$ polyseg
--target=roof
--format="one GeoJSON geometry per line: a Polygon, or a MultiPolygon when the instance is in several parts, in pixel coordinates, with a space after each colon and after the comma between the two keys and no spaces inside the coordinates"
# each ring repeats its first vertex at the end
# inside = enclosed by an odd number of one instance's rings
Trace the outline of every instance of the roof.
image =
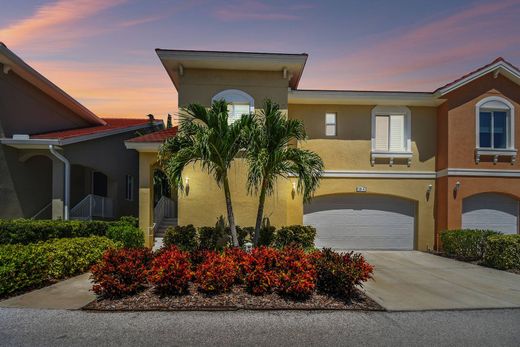
{"type": "Polygon", "coordinates": [[[478,68],[471,72],[435,90],[433,94],[440,96],[444,95],[488,73],[493,72],[502,74],[512,80],[518,84],[520,84],[520,70],[518,68],[501,57],[499,57],[490,63],[478,68]]]}
{"type": "Polygon", "coordinates": [[[179,84],[179,77],[182,76],[184,69],[188,69],[192,68],[199,69],[245,70],[254,71],[274,71],[287,72],[287,77],[289,80],[289,85],[292,89],[296,89],[300,80],[308,56],[305,52],[300,54],[280,53],[244,52],[226,51],[181,50],[166,49],[156,49],[157,54],[175,86],[178,90],[179,84]]]}
{"type": "Polygon", "coordinates": [[[162,143],[169,138],[174,137],[177,133],[178,129],[178,125],[174,127],[165,129],[155,132],[144,135],[127,140],[127,142],[140,143],[162,143]]]}
{"type": "Polygon", "coordinates": [[[83,119],[94,125],[105,125],[105,121],[97,116],[77,101],[30,66],[14,53],[8,49],[6,45],[0,42],[0,62],[3,66],[3,71],[0,71],[0,73],[8,73],[13,72],[55,100],[69,109],[83,119]]]}
{"type": "Polygon", "coordinates": [[[106,125],[97,126],[66,130],[33,135],[30,136],[31,139],[60,139],[60,140],[78,137],[109,132],[116,130],[121,130],[137,126],[141,126],[149,124],[149,119],[140,119],[118,118],[105,118],[106,125]]]}
{"type": "MultiPolygon", "coordinates": [[[[13,138],[4,138],[0,139],[0,143],[17,148],[30,149],[28,148],[37,149],[46,148],[49,144],[60,146],[86,141],[127,132],[136,131],[151,126],[150,119],[112,118],[104,118],[106,125],[86,127],[39,134],[29,136],[25,135],[13,135],[13,138]]],[[[153,126],[163,126],[163,121],[154,121],[153,126]]]]}

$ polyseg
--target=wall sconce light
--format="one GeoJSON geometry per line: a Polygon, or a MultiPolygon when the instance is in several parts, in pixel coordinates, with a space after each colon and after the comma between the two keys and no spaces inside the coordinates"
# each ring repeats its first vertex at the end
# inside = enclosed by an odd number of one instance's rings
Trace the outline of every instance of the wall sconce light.
{"type": "Polygon", "coordinates": [[[429,195],[432,191],[433,185],[431,184],[429,184],[427,188],[427,192],[429,195]]]}
{"type": "Polygon", "coordinates": [[[460,189],[461,183],[459,182],[461,181],[457,181],[455,184],[455,187],[454,189],[457,193],[460,189]]]}
{"type": "Polygon", "coordinates": [[[293,200],[295,199],[296,191],[296,184],[294,181],[292,184],[291,196],[293,200]]]}
{"type": "Polygon", "coordinates": [[[189,194],[190,187],[189,184],[189,179],[187,176],[185,179],[185,187],[184,187],[186,195],[187,197],[189,194]]]}

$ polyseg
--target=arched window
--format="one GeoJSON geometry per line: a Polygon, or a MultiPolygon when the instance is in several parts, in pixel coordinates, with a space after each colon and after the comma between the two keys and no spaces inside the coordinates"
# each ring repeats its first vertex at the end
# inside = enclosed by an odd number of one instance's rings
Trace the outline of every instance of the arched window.
{"type": "Polygon", "coordinates": [[[249,114],[250,112],[254,112],[254,99],[248,94],[240,90],[234,89],[229,89],[220,92],[213,96],[212,103],[219,100],[225,100],[229,104],[228,109],[229,113],[228,122],[232,123],[240,118],[243,114],[249,114]]]}
{"type": "Polygon", "coordinates": [[[476,145],[477,149],[490,149],[495,150],[514,149],[514,105],[506,99],[500,97],[492,96],[483,99],[476,104],[476,145]]]}

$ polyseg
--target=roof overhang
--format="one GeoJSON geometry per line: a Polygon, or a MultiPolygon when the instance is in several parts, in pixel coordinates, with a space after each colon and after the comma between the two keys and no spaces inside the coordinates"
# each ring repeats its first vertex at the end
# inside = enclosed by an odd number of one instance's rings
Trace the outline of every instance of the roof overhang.
{"type": "Polygon", "coordinates": [[[434,93],[435,96],[440,97],[449,93],[454,90],[459,88],[489,73],[494,73],[495,78],[500,74],[506,77],[511,80],[517,84],[520,84],[520,71],[516,67],[501,58],[493,63],[465,76],[458,80],[436,90],[434,93]]]}
{"type": "Polygon", "coordinates": [[[76,114],[90,123],[98,125],[104,125],[107,123],[97,116],[65,92],[47,79],[31,67],[15,54],[7,48],[4,44],[0,42],[0,62],[3,66],[3,68],[0,72],[5,74],[13,72],[40,90],[71,110],[76,114]]]}
{"type": "Polygon", "coordinates": [[[125,141],[125,145],[127,149],[131,149],[135,150],[139,152],[146,152],[155,153],[159,152],[159,150],[162,144],[162,142],[133,142],[125,141]]]}
{"type": "MultiPolygon", "coordinates": [[[[12,147],[19,149],[46,149],[49,145],[64,146],[105,137],[138,130],[150,127],[148,123],[135,126],[104,131],[92,134],[85,135],[62,139],[51,138],[47,139],[41,138],[18,139],[14,138],[0,138],[0,143],[12,147]]],[[[163,121],[156,121],[153,125],[161,125],[163,121]]]]}
{"type": "Polygon", "coordinates": [[[157,54],[175,86],[178,90],[179,82],[179,78],[183,73],[184,69],[208,69],[231,70],[270,71],[281,71],[289,80],[289,85],[292,89],[296,89],[302,74],[308,55],[304,53],[300,54],[270,53],[244,52],[212,51],[176,50],[160,49],[156,49],[157,54]]]}
{"type": "Polygon", "coordinates": [[[400,106],[404,105],[409,106],[429,106],[434,107],[439,105],[445,101],[437,97],[431,93],[427,92],[398,92],[376,91],[349,91],[327,90],[290,90],[288,96],[288,100],[289,104],[325,104],[348,105],[393,105],[400,106]]]}

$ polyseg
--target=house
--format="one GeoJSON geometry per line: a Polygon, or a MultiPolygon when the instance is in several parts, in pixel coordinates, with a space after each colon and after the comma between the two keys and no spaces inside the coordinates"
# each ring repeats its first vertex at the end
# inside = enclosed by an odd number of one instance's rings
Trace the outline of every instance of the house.
{"type": "Polygon", "coordinates": [[[137,153],[126,150],[124,140],[162,128],[163,123],[152,119],[103,119],[98,117],[23,61],[0,42],[0,218],[36,218],[73,219],[114,218],[125,215],[138,215],[137,189],[139,160],[137,153]]]}
{"type": "MultiPolygon", "coordinates": [[[[199,51],[158,49],[157,53],[178,92],[179,107],[195,102],[209,107],[213,100],[224,99],[230,103],[231,121],[244,112],[255,111],[266,97],[278,102],[288,117],[303,120],[309,139],[297,145],[318,152],[325,164],[324,177],[311,202],[304,204],[300,196],[293,194],[293,178],[278,180],[276,193],[268,199],[265,214],[274,225],[309,224],[317,228],[317,245],[339,249],[373,249],[426,250],[438,247],[440,230],[466,228],[494,229],[505,233],[519,233],[520,168],[518,163],[516,138],[520,138],[520,70],[501,58],[432,92],[361,91],[349,90],[305,90],[297,88],[307,59],[307,54],[287,54],[199,51]]],[[[189,193],[180,193],[173,203],[178,224],[214,225],[218,216],[225,215],[224,195],[211,178],[196,166],[185,170],[184,180],[189,187],[189,193]]],[[[139,185],[139,215],[141,227],[149,231],[147,243],[152,244],[154,232],[165,213],[154,210],[152,175],[157,166],[157,152],[162,142],[170,136],[175,136],[175,128],[126,141],[127,148],[139,151],[140,178],[139,185]]],[[[245,181],[247,166],[238,158],[229,172],[237,225],[253,225],[257,206],[257,197],[247,195],[245,181]]]]}

